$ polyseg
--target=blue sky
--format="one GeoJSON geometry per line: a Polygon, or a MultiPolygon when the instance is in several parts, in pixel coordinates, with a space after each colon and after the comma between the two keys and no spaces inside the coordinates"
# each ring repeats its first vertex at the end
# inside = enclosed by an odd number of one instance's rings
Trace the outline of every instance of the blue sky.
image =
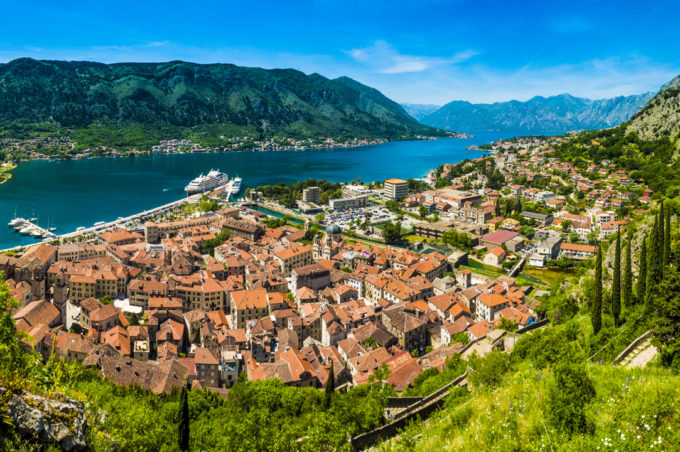
{"type": "Polygon", "coordinates": [[[24,56],[42,59],[90,60],[103,62],[184,60],[205,63],[221,62],[269,68],[292,67],[308,73],[317,72],[328,77],[346,75],[374,87],[398,102],[443,104],[452,100],[491,102],[568,93],[579,96],[599,98],[653,91],[680,72],[680,34],[676,33],[680,7],[679,1],[539,1],[387,0],[213,1],[37,1],[4,2],[0,35],[0,62],[24,56]]]}

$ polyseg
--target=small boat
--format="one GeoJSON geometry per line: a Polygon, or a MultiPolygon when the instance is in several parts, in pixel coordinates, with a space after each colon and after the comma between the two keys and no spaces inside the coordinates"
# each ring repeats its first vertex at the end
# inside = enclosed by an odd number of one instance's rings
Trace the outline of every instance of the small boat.
{"type": "Polygon", "coordinates": [[[13,227],[23,223],[23,219],[22,218],[18,218],[17,215],[16,208],[15,211],[14,217],[8,224],[9,227],[13,227]]]}
{"type": "Polygon", "coordinates": [[[33,217],[29,219],[30,222],[34,222],[38,220],[38,218],[37,217],[33,217]]]}
{"type": "Polygon", "coordinates": [[[76,230],[76,232],[84,231],[85,229],[85,227],[78,227],[76,230]]]}
{"type": "Polygon", "coordinates": [[[104,221],[99,221],[95,223],[94,224],[95,227],[100,226],[102,226],[106,224],[104,221]]]}
{"type": "Polygon", "coordinates": [[[239,192],[241,188],[242,178],[241,178],[237,176],[237,177],[234,178],[232,184],[232,193],[235,194],[239,193],[239,192]]]}
{"type": "Polygon", "coordinates": [[[36,228],[31,233],[31,235],[35,237],[39,237],[43,236],[44,232],[36,228]]]}
{"type": "Polygon", "coordinates": [[[55,227],[51,227],[47,229],[50,231],[56,231],[57,228],[55,227]]]}
{"type": "Polygon", "coordinates": [[[22,218],[15,218],[9,222],[8,225],[9,227],[13,227],[13,228],[20,225],[23,225],[24,221],[22,218]]]}

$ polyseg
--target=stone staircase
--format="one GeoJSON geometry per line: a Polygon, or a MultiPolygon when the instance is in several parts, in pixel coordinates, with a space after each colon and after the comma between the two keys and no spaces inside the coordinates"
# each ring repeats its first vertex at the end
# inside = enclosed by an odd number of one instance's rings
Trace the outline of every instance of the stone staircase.
{"type": "Polygon", "coordinates": [[[652,341],[651,334],[647,332],[639,338],[634,341],[615,361],[619,366],[629,368],[643,367],[657,355],[658,349],[650,342],[652,341]]]}

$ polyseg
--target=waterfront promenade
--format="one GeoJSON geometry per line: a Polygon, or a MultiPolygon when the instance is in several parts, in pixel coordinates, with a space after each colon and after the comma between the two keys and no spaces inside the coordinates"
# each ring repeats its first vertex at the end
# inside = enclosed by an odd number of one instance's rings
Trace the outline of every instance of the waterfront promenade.
{"type": "MultiPolygon", "coordinates": [[[[49,238],[42,241],[48,243],[58,240],[62,241],[68,239],[85,236],[92,234],[97,234],[113,228],[123,227],[130,230],[136,230],[142,228],[129,228],[130,223],[152,215],[156,215],[185,203],[192,203],[197,204],[204,193],[200,193],[176,200],[166,204],[125,217],[121,217],[115,220],[94,226],[59,235],[54,234],[49,238]]],[[[225,198],[228,203],[231,196],[231,181],[225,186],[225,198]]],[[[33,245],[23,245],[5,249],[0,251],[15,251],[33,245]]]]}

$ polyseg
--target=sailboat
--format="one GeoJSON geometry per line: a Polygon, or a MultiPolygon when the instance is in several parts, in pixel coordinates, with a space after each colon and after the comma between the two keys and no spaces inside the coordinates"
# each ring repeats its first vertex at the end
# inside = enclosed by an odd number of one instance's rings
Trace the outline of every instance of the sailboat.
{"type": "Polygon", "coordinates": [[[9,228],[10,227],[14,227],[18,225],[23,224],[23,219],[17,217],[17,211],[15,207],[15,211],[13,219],[8,223],[9,228]]]}

